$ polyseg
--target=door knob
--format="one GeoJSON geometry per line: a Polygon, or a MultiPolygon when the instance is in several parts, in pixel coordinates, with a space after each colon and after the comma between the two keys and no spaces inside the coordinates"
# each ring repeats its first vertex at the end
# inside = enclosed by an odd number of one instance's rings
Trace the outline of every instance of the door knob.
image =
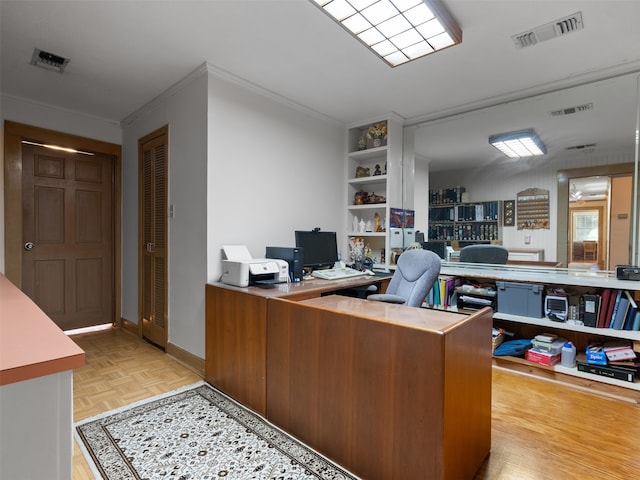
{"type": "Polygon", "coordinates": [[[34,247],[34,243],[32,242],[26,242],[24,245],[24,249],[28,251],[32,250],[34,247]]]}

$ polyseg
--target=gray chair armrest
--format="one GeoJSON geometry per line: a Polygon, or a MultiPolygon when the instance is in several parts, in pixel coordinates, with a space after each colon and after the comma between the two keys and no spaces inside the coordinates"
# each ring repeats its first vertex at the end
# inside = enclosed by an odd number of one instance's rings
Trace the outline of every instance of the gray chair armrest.
{"type": "Polygon", "coordinates": [[[399,304],[404,304],[407,300],[403,297],[398,295],[390,294],[375,294],[367,296],[367,300],[379,301],[381,302],[399,304]]]}

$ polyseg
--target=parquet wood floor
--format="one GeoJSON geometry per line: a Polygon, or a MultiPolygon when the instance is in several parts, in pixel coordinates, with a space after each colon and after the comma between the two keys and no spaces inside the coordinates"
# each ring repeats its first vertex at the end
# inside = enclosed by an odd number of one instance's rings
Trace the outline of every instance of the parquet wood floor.
{"type": "MultiPolygon", "coordinates": [[[[564,385],[494,367],[492,395],[492,452],[474,480],[564,480],[579,479],[620,480],[640,477],[640,405],[592,394],[564,385]]],[[[123,406],[138,400],[173,390],[200,380],[199,376],[155,347],[126,332],[116,330],[76,336],[74,340],[86,351],[87,365],[74,372],[74,418],[79,420],[123,406]]],[[[74,480],[93,480],[91,473],[77,446],[74,453],[74,480]]]]}
{"type": "MultiPolygon", "coordinates": [[[[77,421],[124,406],[140,400],[171,391],[202,380],[197,374],[156,347],[123,330],[109,330],[101,332],[72,336],[73,340],[85,351],[86,359],[85,366],[74,371],[74,419],[77,421]]],[[[73,480],[93,480],[94,478],[78,446],[74,443],[73,480]]]]}

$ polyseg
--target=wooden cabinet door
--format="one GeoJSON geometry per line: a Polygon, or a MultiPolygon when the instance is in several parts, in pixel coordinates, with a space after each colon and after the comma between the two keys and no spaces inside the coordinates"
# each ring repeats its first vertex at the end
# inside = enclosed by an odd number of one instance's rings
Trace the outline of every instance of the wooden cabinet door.
{"type": "Polygon", "coordinates": [[[164,349],[167,341],[168,301],[168,279],[167,216],[167,178],[168,156],[168,131],[165,127],[139,140],[140,227],[139,232],[140,243],[139,258],[139,321],[142,325],[142,336],[164,349]]]}

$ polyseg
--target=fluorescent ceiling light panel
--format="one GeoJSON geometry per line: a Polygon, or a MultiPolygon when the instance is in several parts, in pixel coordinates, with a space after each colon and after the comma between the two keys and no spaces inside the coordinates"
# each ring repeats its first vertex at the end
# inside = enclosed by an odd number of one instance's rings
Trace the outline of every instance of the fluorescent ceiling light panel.
{"type": "Polygon", "coordinates": [[[547,152],[546,147],[532,129],[495,135],[489,137],[489,143],[506,155],[511,158],[517,158],[544,155],[547,152]]]}
{"type": "Polygon", "coordinates": [[[390,65],[393,67],[456,44],[461,43],[462,39],[461,29],[446,10],[440,0],[310,0],[390,65]]]}

